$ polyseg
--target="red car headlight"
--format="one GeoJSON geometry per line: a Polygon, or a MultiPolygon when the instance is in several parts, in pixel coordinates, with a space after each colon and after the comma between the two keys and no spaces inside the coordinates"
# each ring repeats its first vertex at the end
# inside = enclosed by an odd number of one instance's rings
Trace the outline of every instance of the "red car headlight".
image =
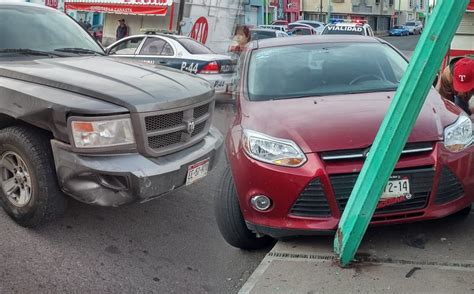
{"type": "Polygon", "coordinates": [[[444,144],[446,149],[452,152],[459,152],[463,150],[472,145],[473,141],[473,131],[472,122],[468,116],[464,115],[460,115],[458,119],[451,125],[447,126],[444,131],[444,144]]]}
{"type": "Polygon", "coordinates": [[[290,140],[276,138],[250,130],[245,129],[243,133],[243,148],[248,156],[257,160],[268,163],[280,166],[293,167],[301,167],[307,160],[305,155],[297,145],[297,144],[290,140]]]}

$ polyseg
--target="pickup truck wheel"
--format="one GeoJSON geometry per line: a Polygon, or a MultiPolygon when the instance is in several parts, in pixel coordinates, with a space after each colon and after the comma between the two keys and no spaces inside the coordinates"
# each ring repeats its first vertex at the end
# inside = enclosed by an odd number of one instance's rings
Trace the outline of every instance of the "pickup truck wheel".
{"type": "Polygon", "coordinates": [[[0,130],[0,203],[9,216],[19,224],[26,227],[35,227],[60,215],[65,211],[66,199],[58,187],[54,166],[54,162],[48,136],[41,131],[22,126],[15,126],[0,130]]]}
{"type": "Polygon", "coordinates": [[[230,168],[227,167],[222,179],[219,192],[215,199],[215,214],[219,230],[226,241],[231,245],[238,248],[249,250],[267,247],[273,240],[272,238],[265,236],[259,238],[251,231],[247,227],[241,212],[237,194],[231,173],[230,168]]]}

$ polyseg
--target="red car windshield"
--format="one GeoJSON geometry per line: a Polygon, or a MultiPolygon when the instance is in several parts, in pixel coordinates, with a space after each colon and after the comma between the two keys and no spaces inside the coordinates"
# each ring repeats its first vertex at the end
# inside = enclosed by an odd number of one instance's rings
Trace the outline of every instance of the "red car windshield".
{"type": "Polygon", "coordinates": [[[328,43],[322,44],[296,45],[266,48],[253,51],[250,60],[248,72],[248,95],[250,99],[257,101],[331,95],[388,91],[396,90],[407,66],[406,60],[388,45],[380,43],[328,43]]]}

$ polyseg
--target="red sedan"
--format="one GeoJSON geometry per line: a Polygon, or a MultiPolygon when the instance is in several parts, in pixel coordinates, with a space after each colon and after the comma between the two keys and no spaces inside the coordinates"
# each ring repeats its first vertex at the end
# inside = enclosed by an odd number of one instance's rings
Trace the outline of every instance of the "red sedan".
{"type": "MultiPolygon", "coordinates": [[[[237,114],[226,140],[226,151],[230,166],[223,178],[221,191],[216,200],[216,216],[221,233],[229,244],[239,248],[252,249],[264,246],[274,238],[296,235],[312,235],[334,232],[373,141],[406,68],[408,63],[401,53],[382,40],[370,37],[334,35],[330,36],[271,39],[251,43],[241,59],[240,77],[237,101],[237,114]]],[[[456,213],[468,215],[474,200],[474,154],[472,121],[461,109],[442,97],[432,88],[395,169],[382,195],[371,224],[378,225],[413,222],[440,218],[456,213]]]]}

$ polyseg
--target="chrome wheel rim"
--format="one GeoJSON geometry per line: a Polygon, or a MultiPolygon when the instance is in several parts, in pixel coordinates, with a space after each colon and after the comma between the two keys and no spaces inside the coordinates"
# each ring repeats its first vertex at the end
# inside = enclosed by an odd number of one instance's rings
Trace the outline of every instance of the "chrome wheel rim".
{"type": "Polygon", "coordinates": [[[11,204],[17,207],[24,207],[29,203],[32,197],[32,187],[30,173],[25,161],[16,152],[8,151],[1,156],[0,165],[1,186],[4,194],[11,204]]]}

